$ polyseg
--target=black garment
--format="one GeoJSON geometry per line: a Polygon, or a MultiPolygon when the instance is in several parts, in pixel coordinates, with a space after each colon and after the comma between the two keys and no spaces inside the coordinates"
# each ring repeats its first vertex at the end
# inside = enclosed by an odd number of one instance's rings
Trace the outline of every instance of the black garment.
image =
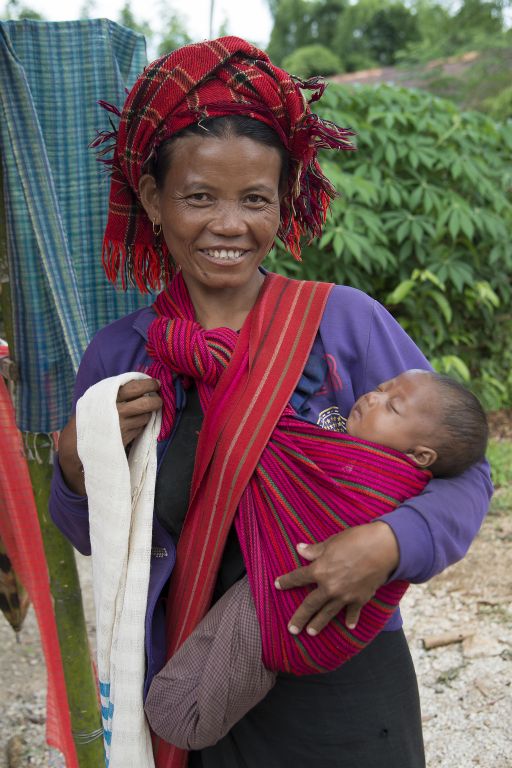
{"type": "MultiPolygon", "coordinates": [[[[203,419],[197,387],[193,386],[186,393],[186,400],[173,437],[166,451],[157,477],[155,489],[155,511],[158,519],[171,535],[177,545],[188,507],[197,444],[203,419]]],[[[242,554],[234,526],[233,525],[228,535],[213,596],[214,603],[246,572],[242,554]]]]}
{"type": "Polygon", "coordinates": [[[425,764],[417,683],[410,653],[403,631],[382,632],[371,644],[336,671],[325,674],[303,676],[279,675],[276,685],[261,703],[252,710],[217,744],[197,753],[190,753],[189,768],[304,768],[424,768],[425,764]]]}

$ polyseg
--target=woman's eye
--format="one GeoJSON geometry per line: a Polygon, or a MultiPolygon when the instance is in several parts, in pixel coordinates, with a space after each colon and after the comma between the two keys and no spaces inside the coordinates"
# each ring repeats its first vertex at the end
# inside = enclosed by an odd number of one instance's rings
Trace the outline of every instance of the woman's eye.
{"type": "Polygon", "coordinates": [[[188,200],[194,203],[204,203],[209,202],[210,199],[208,194],[206,193],[198,192],[192,194],[188,196],[188,200]]]}
{"type": "Polygon", "coordinates": [[[267,203],[267,199],[262,196],[258,194],[251,194],[246,196],[246,200],[249,204],[254,205],[263,205],[267,203]]]}

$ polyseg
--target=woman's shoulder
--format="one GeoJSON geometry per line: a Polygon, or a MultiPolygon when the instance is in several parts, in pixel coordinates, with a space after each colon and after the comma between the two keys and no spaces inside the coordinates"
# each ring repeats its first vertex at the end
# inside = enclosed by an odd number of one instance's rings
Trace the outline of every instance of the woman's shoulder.
{"type": "Polygon", "coordinates": [[[145,341],[147,337],[147,329],[149,325],[156,317],[151,305],[134,311],[115,320],[99,329],[92,339],[90,346],[98,347],[102,348],[121,343],[128,343],[137,341],[140,338],[145,341]]]}
{"type": "Polygon", "coordinates": [[[116,320],[100,329],[95,335],[87,348],[83,357],[79,372],[79,379],[84,376],[89,387],[91,378],[97,380],[131,370],[138,370],[147,363],[147,354],[145,350],[147,337],[147,328],[155,317],[154,312],[150,306],[135,311],[116,320]]]}
{"type": "Polygon", "coordinates": [[[351,321],[359,323],[363,320],[369,320],[372,316],[377,302],[370,296],[359,289],[345,285],[334,285],[329,295],[324,312],[324,320],[328,321],[351,321]]]}

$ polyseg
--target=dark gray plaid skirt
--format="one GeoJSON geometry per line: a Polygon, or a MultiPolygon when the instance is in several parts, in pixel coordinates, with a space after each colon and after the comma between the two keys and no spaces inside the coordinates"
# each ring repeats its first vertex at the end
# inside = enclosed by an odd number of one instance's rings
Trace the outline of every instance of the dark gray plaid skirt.
{"type": "Polygon", "coordinates": [[[327,674],[298,677],[283,674],[263,701],[252,710],[215,746],[190,754],[189,768],[424,768],[425,764],[417,683],[410,653],[402,630],[381,633],[369,646],[338,670],[327,674]]]}

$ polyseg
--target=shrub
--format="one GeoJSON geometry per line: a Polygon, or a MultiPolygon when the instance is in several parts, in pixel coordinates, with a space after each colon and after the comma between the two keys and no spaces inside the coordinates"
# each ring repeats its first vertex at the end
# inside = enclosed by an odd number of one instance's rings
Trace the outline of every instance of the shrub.
{"type": "Polygon", "coordinates": [[[512,407],[512,315],[510,311],[512,264],[512,206],[507,196],[512,184],[512,125],[500,125],[478,112],[462,112],[453,104],[424,92],[387,86],[352,88],[330,85],[322,98],[320,114],[357,132],[358,152],[322,158],[323,168],[342,195],[334,201],[322,238],[303,249],[303,262],[298,264],[281,252],[273,254],[271,267],[295,276],[349,284],[372,294],[389,308],[438,369],[469,382],[488,408],[512,407]]]}
{"type": "Polygon", "coordinates": [[[319,43],[298,48],[285,58],[282,65],[284,69],[300,77],[306,78],[319,75],[326,76],[338,73],[344,69],[340,59],[335,53],[319,43]]]}

